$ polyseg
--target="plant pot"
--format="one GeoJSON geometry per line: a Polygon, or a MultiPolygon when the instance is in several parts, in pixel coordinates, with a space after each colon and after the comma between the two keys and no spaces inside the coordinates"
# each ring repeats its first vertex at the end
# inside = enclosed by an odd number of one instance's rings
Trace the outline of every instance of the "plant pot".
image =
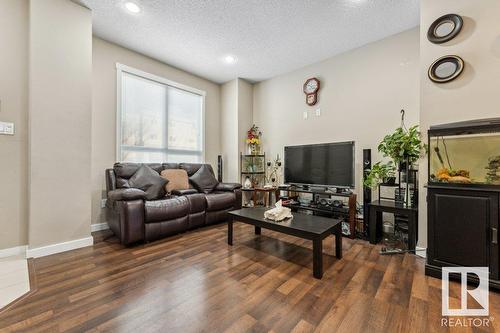
{"type": "Polygon", "coordinates": [[[396,181],[396,177],[387,177],[385,178],[384,179],[384,184],[392,186],[395,185],[396,181]]]}

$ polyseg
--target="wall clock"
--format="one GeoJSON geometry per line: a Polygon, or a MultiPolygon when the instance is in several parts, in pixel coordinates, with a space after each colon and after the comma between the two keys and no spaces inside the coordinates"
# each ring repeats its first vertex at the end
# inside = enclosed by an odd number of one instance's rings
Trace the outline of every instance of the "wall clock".
{"type": "Polygon", "coordinates": [[[310,106],[314,106],[317,102],[317,96],[320,86],[320,81],[316,78],[309,78],[311,79],[307,79],[303,86],[303,91],[306,95],[306,103],[310,106]]]}

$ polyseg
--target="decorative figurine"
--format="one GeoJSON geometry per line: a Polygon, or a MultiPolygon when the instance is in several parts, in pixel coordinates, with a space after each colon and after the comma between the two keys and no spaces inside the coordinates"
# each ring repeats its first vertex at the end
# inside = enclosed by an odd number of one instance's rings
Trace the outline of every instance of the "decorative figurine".
{"type": "Polygon", "coordinates": [[[245,189],[249,189],[252,188],[252,183],[249,176],[246,176],[243,186],[245,189]]]}
{"type": "Polygon", "coordinates": [[[278,154],[276,158],[273,162],[269,161],[266,163],[267,167],[266,174],[266,184],[270,187],[277,187],[280,182],[279,180],[280,176],[281,165],[282,165],[279,154],[278,154]]]}

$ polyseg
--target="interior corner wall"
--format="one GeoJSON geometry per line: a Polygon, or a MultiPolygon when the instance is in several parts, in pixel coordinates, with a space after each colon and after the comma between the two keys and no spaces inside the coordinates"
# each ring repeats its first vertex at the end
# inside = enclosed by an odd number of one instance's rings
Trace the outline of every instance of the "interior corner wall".
{"type": "Polygon", "coordinates": [[[221,90],[221,152],[223,159],[223,180],[227,182],[241,182],[240,177],[240,153],[245,154],[245,144],[246,132],[252,125],[253,115],[253,85],[243,79],[237,78],[222,85],[221,90]]]}
{"type": "Polygon", "coordinates": [[[5,135],[0,135],[0,182],[1,186],[0,197],[0,249],[22,246],[27,244],[28,225],[27,216],[28,203],[27,190],[27,184],[28,172],[27,168],[28,124],[28,34],[29,8],[28,0],[1,0],[0,5],[0,38],[4,46],[0,54],[0,114],[0,121],[13,122],[15,126],[15,135],[11,136],[5,135]]]}
{"type": "MultiPolygon", "coordinates": [[[[496,0],[471,1],[467,0],[421,0],[421,17],[420,52],[421,64],[420,68],[421,98],[420,123],[425,142],[427,142],[427,130],[433,125],[468,120],[495,117],[499,116],[498,106],[500,105],[500,21],[497,16],[500,11],[500,2],[496,0]],[[443,15],[451,13],[460,14],[465,21],[462,30],[456,38],[446,43],[438,45],[430,43],[427,39],[427,29],[434,20],[443,15]],[[460,56],[465,61],[465,67],[462,75],[452,82],[444,84],[435,84],[428,79],[427,73],[429,65],[439,57],[452,54],[460,56]]],[[[419,196],[419,245],[423,247],[427,246],[427,209],[426,200],[427,192],[423,185],[428,181],[427,157],[420,162],[421,166],[419,176],[421,186],[419,196]]]]}
{"type": "Polygon", "coordinates": [[[381,159],[377,149],[378,143],[388,134],[400,125],[400,109],[406,109],[406,125],[418,124],[419,110],[419,27],[401,33],[333,57],[326,60],[254,85],[253,120],[263,130],[263,148],[268,156],[283,155],[284,146],[328,142],[355,141],[355,171],[357,200],[361,203],[362,161],[362,149],[371,147],[373,163],[381,159]],[[321,83],[317,105],[311,107],[306,104],[302,86],[309,77],[318,77],[321,83]],[[316,115],[316,109],[320,109],[320,116],[316,115]],[[305,120],[304,113],[309,117],[305,120]]]}
{"type": "Polygon", "coordinates": [[[67,0],[31,0],[29,6],[30,21],[29,26],[29,165],[29,249],[90,237],[90,225],[91,207],[90,202],[91,114],[92,29],[92,19],[90,10],[67,0]]]}
{"type": "MultiPolygon", "coordinates": [[[[247,132],[253,124],[253,86],[254,85],[243,79],[238,79],[238,138],[237,136],[238,144],[238,152],[240,153],[247,154],[246,149],[246,142],[247,132]]],[[[238,173],[237,183],[241,181],[238,173]]]]}
{"type": "Polygon", "coordinates": [[[238,151],[238,79],[233,80],[225,83],[221,86],[221,153],[223,160],[223,181],[228,182],[238,181],[239,160],[238,151]]]}
{"type": "Polygon", "coordinates": [[[107,222],[105,210],[101,208],[101,200],[106,198],[105,189],[105,169],[111,168],[116,161],[116,124],[117,104],[116,63],[120,63],[206,92],[205,101],[205,162],[211,164],[215,171],[217,167],[217,156],[220,152],[221,138],[221,124],[220,85],[141,54],[94,36],[92,52],[92,163],[92,225],[107,222]]]}

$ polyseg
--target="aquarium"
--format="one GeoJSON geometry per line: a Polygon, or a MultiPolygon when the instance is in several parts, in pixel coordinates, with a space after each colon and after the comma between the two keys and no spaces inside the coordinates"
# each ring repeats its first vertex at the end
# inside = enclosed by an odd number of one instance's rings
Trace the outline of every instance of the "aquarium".
{"type": "Polygon", "coordinates": [[[431,127],[429,131],[428,153],[429,157],[429,183],[456,184],[495,185],[500,185],[500,118],[495,118],[440,125],[431,127]]]}

